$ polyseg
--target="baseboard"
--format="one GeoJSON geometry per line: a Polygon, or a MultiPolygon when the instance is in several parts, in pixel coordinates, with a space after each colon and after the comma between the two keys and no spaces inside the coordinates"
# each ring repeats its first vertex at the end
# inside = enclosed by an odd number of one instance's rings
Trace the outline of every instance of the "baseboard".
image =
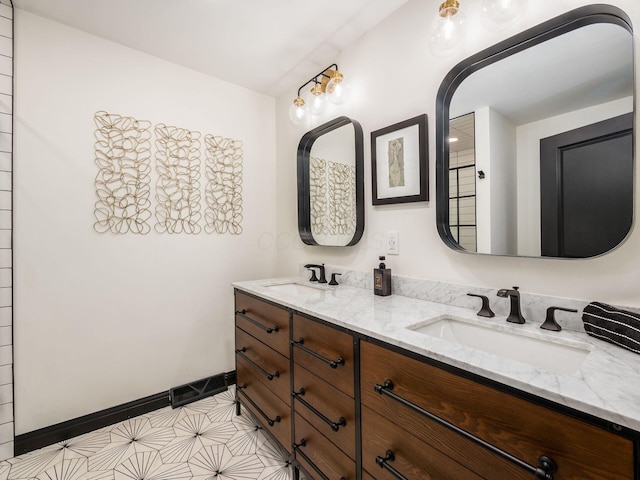
{"type": "Polygon", "coordinates": [[[16,436],[14,440],[14,455],[16,456],[99,429],[170,405],[169,392],[163,392],[97,412],[16,436]]]}

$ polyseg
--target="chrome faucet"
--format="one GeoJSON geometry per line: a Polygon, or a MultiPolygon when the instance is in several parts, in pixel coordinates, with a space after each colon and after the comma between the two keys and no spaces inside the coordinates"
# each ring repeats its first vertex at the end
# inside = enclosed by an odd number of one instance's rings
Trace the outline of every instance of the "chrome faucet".
{"type": "Polygon", "coordinates": [[[518,290],[519,287],[515,286],[514,285],[513,289],[501,289],[497,291],[497,296],[505,298],[508,297],[510,298],[510,313],[508,317],[507,316],[507,321],[512,323],[523,324],[525,323],[525,319],[522,315],[520,304],[520,294],[518,290]]]}
{"type": "MultiPolygon", "coordinates": [[[[319,269],[319,279],[317,279],[318,283],[324,284],[327,283],[324,264],[320,265],[316,264],[307,264],[303,267],[308,269],[317,268],[319,269]]],[[[310,281],[313,281],[313,275],[310,281]]]]}

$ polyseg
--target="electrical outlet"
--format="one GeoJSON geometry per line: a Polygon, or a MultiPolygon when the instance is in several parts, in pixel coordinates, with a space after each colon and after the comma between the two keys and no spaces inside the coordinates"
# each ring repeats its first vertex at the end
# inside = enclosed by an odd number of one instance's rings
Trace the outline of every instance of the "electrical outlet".
{"type": "Polygon", "coordinates": [[[387,255],[399,255],[399,236],[398,231],[387,231],[387,255]]]}

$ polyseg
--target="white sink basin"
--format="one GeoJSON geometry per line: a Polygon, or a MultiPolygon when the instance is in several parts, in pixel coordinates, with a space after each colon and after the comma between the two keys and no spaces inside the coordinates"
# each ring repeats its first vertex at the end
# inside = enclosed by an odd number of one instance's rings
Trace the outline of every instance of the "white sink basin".
{"type": "Polygon", "coordinates": [[[579,342],[563,340],[553,341],[537,338],[526,333],[514,331],[517,327],[502,326],[497,328],[489,324],[480,323],[449,316],[442,316],[407,327],[408,329],[453,343],[469,347],[534,366],[534,367],[557,373],[570,375],[578,371],[580,367],[590,352],[590,346],[579,342]]]}
{"type": "Polygon", "coordinates": [[[267,286],[268,289],[278,292],[283,293],[295,295],[303,295],[316,294],[321,293],[324,289],[307,285],[291,282],[293,283],[276,284],[267,286]]]}

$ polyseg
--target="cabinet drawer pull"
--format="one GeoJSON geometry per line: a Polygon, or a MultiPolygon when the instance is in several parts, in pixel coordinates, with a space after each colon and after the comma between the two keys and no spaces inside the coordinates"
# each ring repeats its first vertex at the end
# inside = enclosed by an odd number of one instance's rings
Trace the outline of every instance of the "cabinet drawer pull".
{"type": "Polygon", "coordinates": [[[344,359],[341,357],[335,360],[328,359],[304,346],[304,340],[302,337],[297,340],[292,340],[292,345],[300,349],[318,359],[328,364],[331,368],[336,369],[338,365],[344,365],[345,363],[344,359]]]}
{"type": "Polygon", "coordinates": [[[246,315],[247,311],[245,308],[241,310],[235,310],[235,314],[243,318],[253,324],[264,330],[267,334],[271,334],[273,332],[278,332],[279,328],[277,325],[272,327],[268,327],[246,315]]]}
{"type": "Polygon", "coordinates": [[[305,400],[301,398],[305,393],[304,388],[300,388],[299,392],[292,392],[292,396],[306,407],[323,421],[329,425],[334,432],[338,432],[340,427],[346,427],[346,420],[343,416],[339,418],[338,422],[334,422],[324,415],[305,400]]]}
{"type": "Polygon", "coordinates": [[[409,480],[387,462],[392,462],[395,460],[395,456],[391,450],[387,450],[385,453],[385,457],[377,456],[376,458],[376,462],[381,468],[385,469],[391,473],[395,477],[400,480],[409,480]]]}
{"type": "Polygon", "coordinates": [[[236,354],[240,356],[249,363],[264,376],[270,381],[275,377],[278,378],[279,376],[279,371],[275,371],[274,373],[270,373],[265,370],[248,357],[244,352],[246,352],[246,347],[242,347],[241,349],[236,349],[236,354]]]}
{"type": "MultiPolygon", "coordinates": [[[[293,448],[300,457],[304,459],[313,469],[321,478],[323,480],[330,480],[315,464],[300,448],[306,446],[306,441],[303,437],[299,443],[293,443],[293,448]]],[[[341,476],[339,480],[346,480],[344,476],[341,476]]]]}
{"type": "Polygon", "coordinates": [[[250,397],[246,394],[244,390],[246,390],[248,385],[244,384],[242,389],[237,392],[241,393],[245,400],[247,400],[256,410],[267,422],[270,427],[274,427],[275,423],[279,423],[281,420],[280,416],[276,416],[275,419],[272,419],[263,412],[250,397]]]}
{"type": "Polygon", "coordinates": [[[451,423],[399,396],[392,392],[394,386],[392,380],[388,379],[381,385],[377,383],[374,387],[375,391],[381,395],[385,395],[418,413],[453,431],[471,441],[527,471],[533,474],[536,480],[554,480],[554,475],[557,471],[557,465],[552,459],[544,455],[539,457],[537,467],[529,464],[501,449],[466,431],[451,423]]]}

